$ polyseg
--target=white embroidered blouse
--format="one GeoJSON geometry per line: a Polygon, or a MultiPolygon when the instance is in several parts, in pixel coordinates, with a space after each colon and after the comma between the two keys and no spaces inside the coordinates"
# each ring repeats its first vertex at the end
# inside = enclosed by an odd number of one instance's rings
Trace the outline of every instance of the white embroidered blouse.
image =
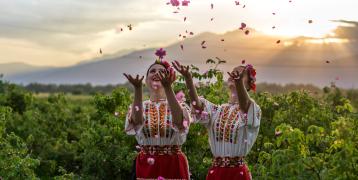
{"type": "Polygon", "coordinates": [[[231,105],[229,104],[224,104],[219,106],[212,103],[205,99],[201,98],[200,100],[204,106],[204,113],[201,113],[201,115],[194,115],[194,122],[199,123],[205,125],[208,130],[210,147],[214,157],[234,157],[238,156],[242,157],[247,155],[251,149],[258,135],[260,123],[261,115],[261,110],[259,106],[252,100],[247,114],[242,113],[240,109],[238,104],[231,105]]]}
{"type": "Polygon", "coordinates": [[[189,130],[189,125],[192,120],[190,114],[190,108],[184,103],[180,103],[183,111],[184,119],[187,123],[184,127],[184,130],[179,130],[172,121],[172,116],[171,111],[169,105],[167,101],[163,101],[155,102],[148,100],[143,101],[143,123],[139,125],[135,126],[131,123],[132,105],[129,108],[126,118],[125,126],[125,130],[128,135],[135,135],[136,138],[139,145],[157,145],[161,146],[166,145],[181,145],[185,142],[187,134],[189,130]]]}

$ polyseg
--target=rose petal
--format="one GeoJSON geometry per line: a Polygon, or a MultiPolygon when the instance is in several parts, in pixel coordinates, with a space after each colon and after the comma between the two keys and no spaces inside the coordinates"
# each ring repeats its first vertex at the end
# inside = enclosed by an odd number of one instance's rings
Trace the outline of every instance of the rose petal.
{"type": "Polygon", "coordinates": [[[281,41],[282,40],[277,40],[276,42],[278,45],[281,41]]]}
{"type": "Polygon", "coordinates": [[[241,25],[240,29],[243,30],[245,28],[246,28],[247,25],[245,23],[241,23],[241,25]]]}
{"type": "Polygon", "coordinates": [[[135,106],[135,111],[139,111],[139,107],[137,106],[135,106]]]}
{"type": "Polygon", "coordinates": [[[184,46],[182,45],[180,45],[182,51],[183,49],[184,51],[184,46]]]}
{"type": "Polygon", "coordinates": [[[240,5],[239,1],[235,1],[236,6],[237,5],[240,5]]]}
{"type": "Polygon", "coordinates": [[[149,165],[153,165],[155,162],[154,158],[147,158],[147,162],[149,165]]]}
{"type": "Polygon", "coordinates": [[[189,124],[187,120],[185,120],[183,121],[183,125],[186,129],[187,128],[189,124]]]}
{"type": "Polygon", "coordinates": [[[214,4],[212,2],[211,4],[211,9],[215,8],[214,7],[214,4]]]}
{"type": "Polygon", "coordinates": [[[182,1],[182,6],[188,6],[188,5],[190,2],[191,1],[185,0],[182,1]]]}
{"type": "Polygon", "coordinates": [[[193,105],[195,106],[197,104],[196,101],[193,101],[192,104],[193,105]]]}
{"type": "Polygon", "coordinates": [[[313,20],[309,20],[308,23],[311,23],[309,24],[313,23],[313,20]]]}
{"type": "Polygon", "coordinates": [[[185,22],[187,18],[185,16],[184,18],[184,22],[185,22]]]}
{"type": "Polygon", "coordinates": [[[246,60],[242,60],[242,62],[240,63],[245,64],[246,60]]]}
{"type": "Polygon", "coordinates": [[[249,35],[250,31],[248,30],[246,30],[245,33],[245,35],[249,35]]]}
{"type": "Polygon", "coordinates": [[[210,21],[213,21],[214,19],[215,18],[211,18],[210,21]]]}

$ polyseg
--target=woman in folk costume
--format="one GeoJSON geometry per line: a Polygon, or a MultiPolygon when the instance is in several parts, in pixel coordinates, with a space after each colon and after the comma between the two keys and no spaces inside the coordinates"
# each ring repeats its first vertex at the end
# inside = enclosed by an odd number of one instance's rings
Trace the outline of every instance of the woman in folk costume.
{"type": "Polygon", "coordinates": [[[202,124],[208,129],[210,147],[214,157],[212,166],[209,170],[206,179],[209,180],[232,180],[241,179],[246,180],[251,179],[251,175],[247,166],[244,161],[244,157],[248,154],[254,143],[258,135],[261,115],[261,111],[258,105],[250,97],[247,91],[256,89],[255,78],[256,73],[252,65],[243,66],[239,66],[233,69],[229,76],[227,83],[231,92],[228,104],[218,105],[214,104],[203,98],[199,98],[192,80],[192,76],[189,70],[189,66],[183,66],[176,62],[173,64],[174,68],[184,76],[188,88],[192,106],[195,110],[193,114],[194,122],[202,124]]]}
{"type": "Polygon", "coordinates": [[[136,177],[138,180],[153,179],[166,179],[185,180],[189,179],[189,170],[186,156],[181,151],[181,145],[185,142],[189,127],[190,119],[190,108],[186,105],[177,101],[171,86],[176,79],[174,70],[168,62],[161,60],[166,53],[161,49],[155,53],[160,58],[148,68],[145,81],[150,93],[150,99],[142,102],[142,83],[143,77],[136,76],[135,78],[130,75],[124,74],[135,89],[134,98],[134,103],[131,105],[126,118],[125,128],[127,135],[135,135],[137,141],[141,148],[136,160],[136,177]]]}

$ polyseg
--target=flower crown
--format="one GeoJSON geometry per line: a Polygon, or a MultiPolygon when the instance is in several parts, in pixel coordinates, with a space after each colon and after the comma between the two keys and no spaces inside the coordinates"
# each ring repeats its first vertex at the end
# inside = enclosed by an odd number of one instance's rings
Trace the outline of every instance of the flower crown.
{"type": "Polygon", "coordinates": [[[165,55],[166,57],[166,51],[161,48],[157,50],[156,49],[155,55],[158,56],[158,60],[157,58],[156,60],[153,64],[153,65],[155,64],[159,64],[165,67],[165,68],[170,74],[174,74],[175,77],[175,72],[173,67],[172,67],[168,61],[164,60],[163,59],[165,55]]]}
{"type": "Polygon", "coordinates": [[[245,67],[248,73],[249,77],[249,82],[250,90],[254,90],[252,91],[256,92],[256,69],[252,66],[254,65],[249,64],[248,63],[245,67]]]}

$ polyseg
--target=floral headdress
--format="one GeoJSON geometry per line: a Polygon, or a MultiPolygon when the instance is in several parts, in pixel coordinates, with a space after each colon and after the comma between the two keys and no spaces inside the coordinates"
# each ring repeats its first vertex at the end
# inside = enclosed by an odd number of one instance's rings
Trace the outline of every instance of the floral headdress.
{"type": "Polygon", "coordinates": [[[169,73],[173,73],[175,72],[173,67],[172,67],[168,61],[164,60],[163,59],[165,55],[166,57],[166,51],[161,48],[157,50],[156,49],[155,55],[158,56],[158,60],[157,58],[156,61],[148,68],[147,75],[149,70],[153,65],[158,64],[164,66],[164,67],[169,73]]]}
{"type": "Polygon", "coordinates": [[[256,92],[256,69],[252,66],[254,65],[249,64],[248,63],[245,67],[248,73],[248,77],[250,78],[248,78],[250,89],[250,90],[254,90],[252,91],[256,92]]]}

